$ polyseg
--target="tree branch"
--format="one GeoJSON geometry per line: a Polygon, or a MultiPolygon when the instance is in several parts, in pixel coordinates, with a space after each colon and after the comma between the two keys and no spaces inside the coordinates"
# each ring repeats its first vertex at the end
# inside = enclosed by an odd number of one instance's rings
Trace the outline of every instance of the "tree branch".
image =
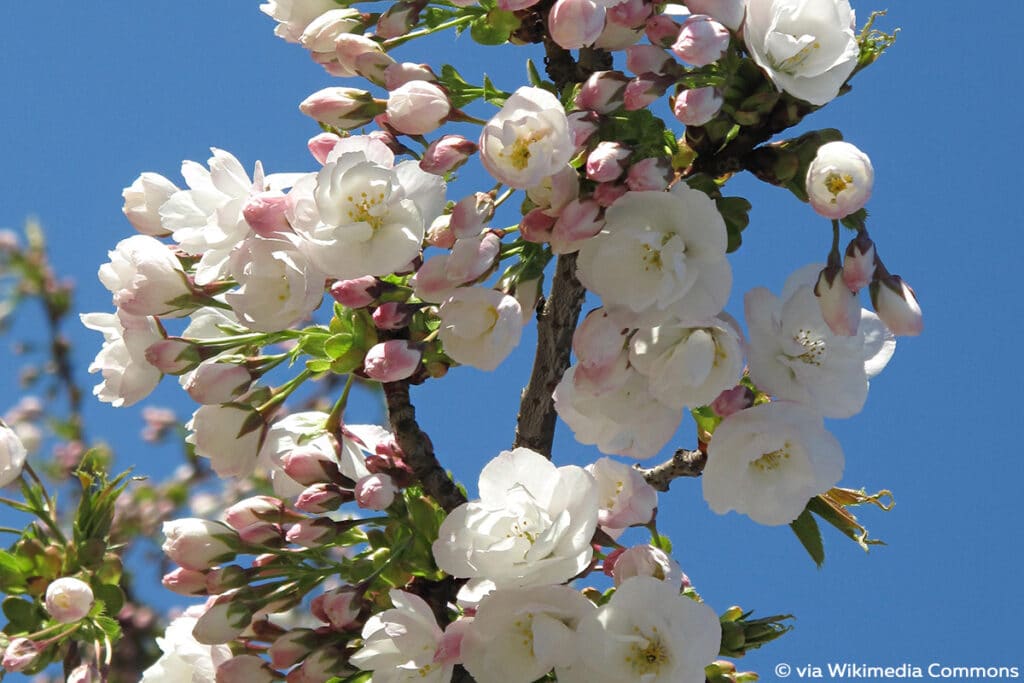
{"type": "Polygon", "coordinates": [[[447,513],[467,500],[435,457],[432,443],[426,433],[421,430],[416,420],[414,407],[411,403],[408,382],[400,381],[382,384],[386,400],[389,421],[398,444],[402,450],[406,461],[428,495],[434,498],[447,513]]]}
{"type": "Polygon", "coordinates": [[[550,458],[556,420],[552,393],[570,363],[571,343],[586,291],[575,276],[576,254],[559,255],[549,296],[537,317],[538,339],[533,367],[529,382],[522,395],[513,446],[530,448],[550,458]]]}
{"type": "Polygon", "coordinates": [[[700,477],[707,461],[707,453],[701,450],[677,449],[671,459],[652,468],[642,468],[638,466],[634,466],[644,477],[648,484],[657,490],[663,492],[668,491],[672,480],[681,477],[700,477]]]}

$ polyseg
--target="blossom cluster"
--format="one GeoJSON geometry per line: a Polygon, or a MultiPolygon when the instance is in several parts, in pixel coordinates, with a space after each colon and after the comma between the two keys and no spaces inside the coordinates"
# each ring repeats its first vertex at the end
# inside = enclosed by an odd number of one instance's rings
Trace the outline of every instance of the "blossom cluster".
{"type": "MultiPolygon", "coordinates": [[[[207,599],[172,621],[143,680],[317,683],[364,674],[377,681],[450,681],[459,666],[479,681],[647,681],[742,680],[718,656],[744,653],[786,630],[771,619],[744,633],[747,615],[730,609],[721,619],[701,600],[657,531],[657,473],[605,457],[585,467],[556,465],[550,452],[551,426],[486,463],[472,501],[453,485],[410,409],[408,386],[437,380],[459,365],[493,372],[511,355],[542,301],[536,382],[524,391],[524,412],[547,404],[579,441],[609,456],[650,459],[671,445],[687,412],[696,418],[704,498],[715,513],[737,511],[764,525],[791,524],[843,477],[844,453],[823,420],[854,417],[865,406],[870,382],[894,356],[895,336],[920,334],[922,315],[912,289],[884,267],[865,225],[875,174],[867,154],[828,131],[760,144],[845,92],[847,81],[887,46],[857,32],[849,0],[688,0],[684,8],[637,0],[397,2],[378,14],[329,0],[271,0],[261,5],[283,40],[301,45],[332,77],[363,80],[367,89],[335,85],[311,94],[298,107],[322,129],[308,141],[308,168],[269,175],[257,161],[251,175],[234,154],[214,148],[208,163],[182,162],[182,183],[145,171],[123,193],[123,212],[137,233],[116,244],[98,274],[115,310],[80,316],[104,341],[89,370],[102,376],[93,393],[115,407],[135,405],[171,374],[198,406],[186,426],[189,451],[221,481],[254,481],[261,491],[214,513],[165,522],[163,552],[177,565],[162,581],[174,593],[207,599]],[[724,311],[734,288],[729,254],[739,247],[751,204],[722,192],[734,169],[720,171],[716,154],[750,139],[743,168],[792,192],[832,225],[827,261],[792,271],[778,296],[764,287],[745,292],[743,322],[724,311]],[[508,90],[469,84],[453,67],[396,61],[392,48],[445,29],[466,30],[480,44],[548,42],[547,81],[530,65],[530,85],[508,90]],[[389,426],[348,424],[344,413],[356,381],[383,391],[389,426]],[[545,334],[562,314],[572,355],[545,334]],[[479,125],[476,139],[442,131],[447,124],[479,125]],[[631,526],[648,528],[651,542],[625,546],[631,526]],[[664,97],[676,121],[665,123],[648,109],[664,97]],[[333,398],[332,406],[301,404],[311,390],[333,398]],[[462,190],[478,164],[484,189],[462,190]],[[585,294],[600,304],[577,321],[585,294]],[[858,292],[868,288],[875,311],[861,308],[858,292]],[[468,112],[470,106],[496,106],[484,119],[468,112]],[[842,225],[856,233],[841,254],[842,225]],[[574,584],[610,581],[609,591],[574,584]],[[555,285],[543,287],[555,261],[555,285]]],[[[51,583],[45,603],[54,621],[73,624],[96,611],[88,583],[66,576],[51,583]]],[[[0,484],[17,479],[26,453],[13,431],[0,424],[0,484]]],[[[37,641],[9,645],[3,667],[19,671],[35,660],[37,641]]]]}

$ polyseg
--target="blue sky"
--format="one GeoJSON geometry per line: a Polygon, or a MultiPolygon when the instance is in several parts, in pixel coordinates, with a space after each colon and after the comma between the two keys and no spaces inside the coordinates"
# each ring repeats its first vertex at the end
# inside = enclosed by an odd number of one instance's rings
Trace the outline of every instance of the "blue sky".
{"type": "MultiPolygon", "coordinates": [[[[865,411],[851,419],[827,423],[846,450],[845,487],[893,490],[898,505],[888,514],[867,510],[861,515],[871,532],[889,543],[868,553],[826,529],[826,565],[817,570],[787,528],[765,528],[737,515],[719,517],[706,509],[697,481],[679,481],[661,500],[660,519],[685,570],[716,612],[736,603],[761,614],[796,613],[795,631],[738,664],[772,680],[775,663],[814,664],[841,661],[875,664],[1024,665],[1012,616],[1024,609],[1016,568],[1022,560],[1017,507],[1022,464],[1018,433],[1019,337],[1019,223],[1020,101],[1013,92],[1023,62],[1019,34],[1024,5],[1002,3],[998,17],[942,0],[928,3],[894,3],[880,28],[903,28],[895,47],[854,82],[854,91],[812,117],[809,127],[836,127],[871,156],[877,174],[869,227],[887,266],[914,286],[926,314],[924,337],[900,340],[894,360],[873,384],[865,411]]],[[[12,3],[0,28],[5,53],[0,72],[0,227],[19,228],[28,215],[38,216],[49,234],[56,268],[78,280],[79,310],[108,310],[110,298],[94,277],[109,248],[132,231],[120,212],[120,190],[144,170],[157,171],[180,183],[180,160],[206,161],[210,145],[235,153],[249,169],[260,158],[269,172],[313,170],[304,142],[318,131],[296,108],[311,91],[337,83],[309,61],[303,51],[272,36],[273,23],[252,3],[144,3],[113,0],[106,3],[12,3]]],[[[495,374],[459,368],[438,384],[417,390],[420,418],[446,464],[471,485],[479,467],[511,442],[517,400],[532,354],[530,331],[519,351],[495,374]]],[[[739,316],[742,292],[762,284],[778,292],[788,272],[827,255],[830,225],[783,191],[738,178],[729,187],[755,204],[743,247],[731,260],[737,277],[729,310],[739,316]]],[[[98,403],[89,403],[90,432],[114,443],[124,463],[136,462],[142,472],[167,472],[174,453],[143,449],[136,436],[142,420],[98,403]]],[[[511,90],[522,81],[526,50],[472,51],[468,38],[431,41],[431,62],[479,58],[466,75],[486,69],[499,86],[511,90]]],[[[583,463],[599,456],[559,428],[556,460],[583,463]]],[[[75,353],[82,372],[99,346],[98,335],[74,330],[75,353]]],[[[3,411],[17,400],[13,360],[5,355],[3,411]]],[[[188,410],[174,385],[166,381],[152,402],[188,410]]],[[[854,0],[860,18],[886,6],[854,0]]],[[[400,55],[421,62],[415,42],[400,55]]],[[[678,446],[692,446],[692,438],[681,435],[678,446]]]]}

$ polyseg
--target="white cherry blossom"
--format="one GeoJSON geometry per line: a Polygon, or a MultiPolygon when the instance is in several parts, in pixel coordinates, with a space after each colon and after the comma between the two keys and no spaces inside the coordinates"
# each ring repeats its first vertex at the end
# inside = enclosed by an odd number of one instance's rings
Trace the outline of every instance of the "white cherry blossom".
{"type": "Polygon", "coordinates": [[[587,288],[601,297],[607,311],[614,318],[627,326],[647,326],[659,324],[669,317],[699,319],[719,314],[727,300],[732,281],[731,267],[725,257],[727,242],[726,226],[713,201],[705,194],[679,183],[667,192],[627,192],[606,211],[604,229],[580,248],[578,259],[578,277],[587,288]]]}
{"type": "Polygon", "coordinates": [[[869,157],[854,145],[843,141],[833,141],[825,144],[818,148],[816,155],[808,167],[805,184],[809,201],[816,212],[830,219],[840,219],[859,210],[865,206],[873,191],[874,171],[869,157]]]}
{"type": "Polygon", "coordinates": [[[598,460],[585,468],[594,478],[597,483],[600,507],[599,514],[599,524],[604,531],[614,538],[618,537],[626,527],[650,523],[658,503],[656,490],[647,483],[643,476],[636,468],[606,457],[598,460]]]}
{"type": "Polygon", "coordinates": [[[781,299],[762,287],[753,289],[745,295],[746,317],[750,336],[749,363],[751,378],[759,388],[778,398],[802,403],[827,417],[844,418],[860,412],[866,400],[869,380],[885,367],[895,350],[895,338],[873,312],[863,309],[856,335],[850,336],[835,335],[826,324],[813,289],[822,265],[812,264],[798,270],[788,278],[781,299]]]}
{"type": "Polygon", "coordinates": [[[143,672],[140,683],[167,683],[171,681],[179,681],[191,683],[215,683],[216,670],[218,666],[232,657],[231,649],[226,645],[202,645],[191,635],[203,608],[197,607],[188,609],[184,615],[173,620],[168,626],[162,638],[158,637],[156,641],[163,654],[157,662],[143,672]]]}
{"type": "Polygon", "coordinates": [[[185,316],[197,306],[188,304],[193,291],[183,267],[165,244],[148,235],[134,235],[119,242],[113,251],[108,252],[110,261],[101,266],[98,273],[99,280],[113,295],[113,302],[118,309],[133,315],[175,317],[185,316]]]}
{"type": "Polygon", "coordinates": [[[278,25],[275,29],[275,34],[289,42],[299,43],[305,30],[316,19],[329,11],[338,9],[338,4],[333,0],[270,0],[260,5],[260,10],[277,21],[278,25]]]}
{"type": "Polygon", "coordinates": [[[457,362],[484,370],[494,370],[511,352],[519,342],[523,324],[521,306],[515,298],[498,291],[480,287],[463,287],[455,290],[440,306],[439,313],[441,324],[439,335],[446,353],[457,362]]]}
{"type": "Polygon", "coordinates": [[[708,449],[708,460],[702,475],[703,494],[711,509],[720,514],[734,510],[764,525],[786,525],[798,517],[812,497],[827,491],[840,480],[844,465],[844,458],[840,443],[824,428],[822,416],[798,404],[781,401],[754,406],[729,416],[715,430],[708,449]]]}
{"type": "Polygon", "coordinates": [[[85,327],[101,332],[105,338],[101,349],[89,367],[89,373],[100,372],[104,380],[94,388],[93,392],[101,401],[109,403],[115,407],[130,406],[145,398],[156,386],[163,374],[146,360],[146,349],[164,339],[153,318],[120,312],[115,314],[99,313],[81,314],[80,319],[85,327]]]}
{"type": "Polygon", "coordinates": [[[432,552],[439,568],[457,577],[479,577],[489,579],[499,588],[543,585],[566,581],[584,569],[592,558],[591,540],[597,523],[598,511],[597,489],[592,476],[577,466],[556,467],[547,458],[526,447],[502,453],[483,468],[479,481],[480,498],[456,507],[443,522],[432,552]]]}

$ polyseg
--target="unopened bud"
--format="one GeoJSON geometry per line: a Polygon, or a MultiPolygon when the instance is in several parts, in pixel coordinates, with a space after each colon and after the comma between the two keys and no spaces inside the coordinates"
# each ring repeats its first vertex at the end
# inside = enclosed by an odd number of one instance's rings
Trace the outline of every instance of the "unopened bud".
{"type": "Polygon", "coordinates": [[[47,588],[45,602],[47,612],[57,621],[61,623],[72,623],[80,620],[89,614],[94,602],[94,596],[91,587],[85,582],[73,577],[62,577],[52,582],[47,588]]]}
{"type": "Polygon", "coordinates": [[[923,330],[923,314],[913,289],[897,275],[890,275],[873,281],[870,286],[870,294],[876,313],[896,336],[918,336],[923,330]]]}
{"type": "Polygon", "coordinates": [[[608,8],[607,15],[607,22],[623,27],[629,28],[642,27],[653,12],[653,4],[647,0],[623,0],[608,8]]]}
{"type": "Polygon", "coordinates": [[[193,636],[199,643],[210,645],[227,643],[237,637],[250,623],[253,612],[244,604],[240,601],[235,600],[236,594],[232,593],[219,596],[207,603],[206,611],[199,618],[192,631],[193,636]]]}
{"type": "Polygon", "coordinates": [[[191,570],[180,567],[163,576],[162,581],[162,585],[169,590],[180,595],[192,596],[207,595],[206,580],[206,573],[199,571],[191,570]]]}
{"type": "Polygon", "coordinates": [[[435,84],[422,80],[414,80],[405,83],[391,91],[386,110],[389,124],[399,131],[408,135],[422,135],[435,130],[445,121],[451,111],[451,105],[445,92],[435,84]]]}
{"type": "Polygon", "coordinates": [[[683,23],[678,36],[671,48],[672,52],[683,61],[695,66],[705,66],[719,60],[724,54],[730,42],[730,34],[728,29],[723,25],[709,16],[700,14],[693,14],[683,23]]]}
{"type": "Polygon", "coordinates": [[[443,175],[461,167],[478,148],[477,144],[459,135],[446,135],[429,145],[419,163],[420,167],[423,171],[437,175],[443,175]]]}
{"type": "Polygon", "coordinates": [[[587,178],[595,182],[602,183],[617,181],[625,171],[626,161],[633,152],[630,148],[618,142],[601,141],[587,158],[586,167],[587,178]]]}
{"type": "Polygon", "coordinates": [[[200,350],[194,343],[178,338],[172,337],[156,342],[148,347],[145,352],[145,356],[148,363],[165,374],[179,375],[196,368],[202,360],[200,350]]]}
{"type": "Polygon", "coordinates": [[[856,292],[870,283],[874,277],[876,266],[876,254],[875,245],[865,231],[861,231],[849,244],[846,250],[843,265],[843,279],[850,290],[856,292]]]}
{"type": "Polygon", "coordinates": [[[658,46],[664,48],[669,48],[676,40],[680,31],[680,25],[665,14],[656,14],[647,20],[645,27],[645,33],[652,45],[658,46]]]}
{"type": "Polygon", "coordinates": [[[719,417],[724,418],[752,406],[754,401],[755,397],[751,389],[743,385],[736,385],[735,387],[722,391],[711,404],[711,408],[719,417]]]}
{"type": "Polygon", "coordinates": [[[377,115],[385,111],[386,103],[375,99],[369,92],[350,87],[329,87],[312,94],[299,105],[301,112],[320,122],[343,130],[347,130],[367,124],[377,115]]]}
{"type": "Polygon", "coordinates": [[[626,49],[627,61],[627,69],[636,75],[649,74],[663,75],[669,66],[675,63],[670,53],[658,45],[633,45],[626,49]]]}
{"type": "Polygon", "coordinates": [[[313,599],[311,606],[311,610],[314,616],[320,620],[331,625],[333,629],[340,631],[350,630],[358,626],[357,622],[362,606],[361,596],[352,587],[345,587],[322,594],[313,599]]]}
{"type": "Polygon", "coordinates": [[[823,318],[831,331],[838,336],[853,336],[857,333],[861,317],[861,308],[856,296],[847,286],[842,275],[842,269],[838,266],[827,266],[820,273],[814,289],[820,306],[823,318]]]}
{"type": "Polygon", "coordinates": [[[375,345],[367,351],[364,361],[364,369],[368,378],[381,382],[393,382],[408,378],[416,371],[422,358],[422,349],[416,344],[407,340],[389,340],[375,345]]]}
{"type": "Polygon", "coordinates": [[[495,209],[495,201],[493,196],[488,193],[478,192],[464,198],[455,204],[451,212],[450,229],[458,239],[478,236],[483,230],[489,220],[493,217],[495,209]]]}
{"type": "Polygon", "coordinates": [[[393,502],[398,489],[388,474],[374,473],[360,479],[355,488],[356,503],[362,508],[379,511],[386,510],[393,502]]]}
{"type": "Polygon", "coordinates": [[[216,673],[215,683],[271,683],[278,678],[264,660],[254,655],[236,654],[218,666],[216,673]]]}
{"type": "Polygon", "coordinates": [[[299,495],[294,504],[295,509],[312,514],[319,514],[336,510],[343,503],[354,500],[354,495],[351,490],[343,489],[337,485],[320,483],[309,486],[299,495]]]}
{"type": "Polygon", "coordinates": [[[289,203],[289,198],[281,191],[267,191],[251,195],[243,209],[243,216],[254,232],[265,237],[270,237],[283,232],[291,232],[291,228],[285,216],[289,203]]]}
{"type": "Polygon", "coordinates": [[[606,12],[605,7],[591,0],[556,0],[548,16],[548,25],[550,36],[555,43],[566,50],[577,49],[593,44],[599,37],[604,29],[606,12]]]}
{"type": "Polygon", "coordinates": [[[689,126],[701,126],[712,120],[719,112],[724,102],[721,94],[713,87],[708,87],[681,90],[676,97],[673,109],[674,116],[683,124],[689,126]]]}
{"type": "Polygon", "coordinates": [[[626,185],[632,191],[662,191],[666,189],[673,173],[670,161],[663,157],[649,157],[638,161],[632,164],[627,172],[626,185]]]}
{"type": "Polygon", "coordinates": [[[623,104],[624,91],[628,80],[624,74],[618,71],[600,71],[592,73],[583,84],[575,100],[575,105],[578,109],[594,111],[600,114],[609,114],[621,108],[623,104]]]}
{"type": "Polygon", "coordinates": [[[358,278],[336,281],[330,288],[330,293],[334,300],[346,307],[354,309],[363,308],[374,302],[379,294],[380,282],[376,277],[367,275],[358,278]]]}

